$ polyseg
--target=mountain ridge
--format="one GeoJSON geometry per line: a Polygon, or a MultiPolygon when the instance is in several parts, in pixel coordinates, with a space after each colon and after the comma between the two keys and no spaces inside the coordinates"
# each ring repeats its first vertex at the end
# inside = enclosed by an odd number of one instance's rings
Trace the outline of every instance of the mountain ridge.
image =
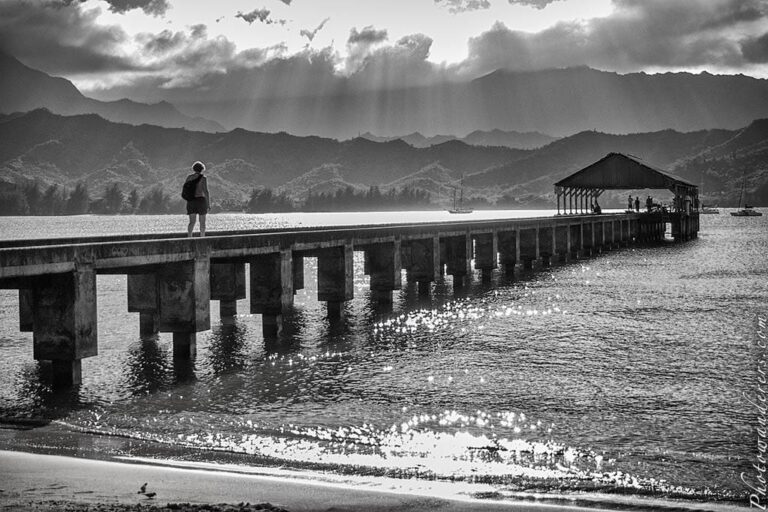
{"type": "Polygon", "coordinates": [[[54,77],[25,65],[13,56],[0,52],[0,112],[7,114],[32,110],[41,107],[65,115],[93,113],[110,120],[138,125],[143,124],[151,124],[168,127],[174,127],[213,132],[226,130],[219,123],[198,117],[191,117],[184,114],[168,101],[162,101],[152,104],[141,103],[126,99],[105,102],[90,98],[82,94],[69,80],[59,77],[54,77]]]}
{"type": "Polygon", "coordinates": [[[702,183],[710,196],[706,202],[724,204],[737,196],[744,174],[747,178],[748,188],[758,195],[751,202],[768,201],[768,119],[759,119],[738,130],[661,131],[621,135],[584,131],[534,150],[471,146],[455,139],[426,148],[415,148],[400,140],[379,143],[362,138],[343,141],[315,136],[299,137],[283,133],[260,133],[239,129],[215,134],[146,125],[115,123],[94,115],[62,116],[41,108],[25,114],[0,117],[0,180],[21,185],[34,179],[67,187],[86,181],[95,197],[107,186],[117,183],[126,190],[133,188],[144,190],[158,185],[176,197],[178,185],[194,159],[206,162],[215,200],[244,200],[253,188],[270,187],[295,198],[305,197],[309,190],[324,191],[351,186],[362,190],[371,186],[420,188],[444,199],[456,180],[464,176],[465,196],[475,196],[492,202],[505,195],[538,197],[537,201],[551,201],[552,185],[559,179],[615,151],[636,155],[653,165],[697,184],[702,183]]]}

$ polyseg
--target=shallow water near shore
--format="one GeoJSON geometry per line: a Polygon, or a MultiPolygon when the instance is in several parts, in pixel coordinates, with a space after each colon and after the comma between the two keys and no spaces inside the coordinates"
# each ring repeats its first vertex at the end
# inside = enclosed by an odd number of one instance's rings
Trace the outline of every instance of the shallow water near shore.
{"type": "MultiPolygon", "coordinates": [[[[456,296],[449,277],[435,284],[426,299],[404,283],[389,311],[370,302],[360,255],[355,264],[355,299],[346,305],[342,322],[334,326],[325,321],[325,305],[316,301],[315,260],[305,260],[305,289],[297,292],[295,309],[279,342],[263,342],[260,316],[247,314],[247,300],[240,301],[235,325],[221,325],[216,301],[211,304],[212,330],[198,335],[198,357],[189,365],[173,360],[170,335],[140,340],[137,315],[127,313],[125,276],[98,276],[99,356],[83,360],[83,385],[70,393],[52,392],[32,352],[31,334],[18,332],[17,292],[0,290],[0,415],[8,421],[51,420],[51,432],[86,432],[101,436],[157,442],[163,456],[365,476],[385,476],[493,485],[496,500],[523,493],[568,494],[575,492],[749,503],[740,472],[750,473],[757,452],[756,413],[743,395],[754,396],[757,389],[757,316],[768,314],[768,218],[737,218],[726,214],[702,216],[699,239],[686,243],[622,249],[510,280],[496,273],[488,286],[475,277],[469,289],[456,296]]],[[[181,217],[83,217],[63,221],[40,218],[0,219],[0,239],[179,231],[181,217]]],[[[384,222],[447,220],[444,212],[400,214],[211,215],[209,230],[384,222]]],[[[532,215],[518,212],[477,212],[466,219],[532,215]]],[[[19,446],[30,443],[28,434],[19,433],[19,446]]]]}

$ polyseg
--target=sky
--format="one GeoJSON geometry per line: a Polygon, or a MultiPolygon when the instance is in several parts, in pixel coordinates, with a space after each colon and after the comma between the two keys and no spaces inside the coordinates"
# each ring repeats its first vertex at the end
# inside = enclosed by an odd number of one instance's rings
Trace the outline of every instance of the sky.
{"type": "Polygon", "coordinates": [[[584,65],[618,73],[682,71],[748,75],[768,79],[768,1],[762,0],[89,0],[0,0],[0,49],[36,69],[72,80],[84,94],[101,99],[129,98],[140,101],[187,100],[195,96],[224,97],[278,94],[304,95],[327,91],[399,88],[473,79],[498,69],[523,71],[584,65]]]}

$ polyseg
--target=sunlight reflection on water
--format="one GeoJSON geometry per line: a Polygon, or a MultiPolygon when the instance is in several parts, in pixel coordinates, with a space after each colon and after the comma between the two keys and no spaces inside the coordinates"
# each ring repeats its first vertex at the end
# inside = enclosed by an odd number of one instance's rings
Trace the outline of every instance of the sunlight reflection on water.
{"type": "MultiPolygon", "coordinates": [[[[286,321],[287,336],[278,344],[263,342],[260,316],[247,314],[247,299],[241,302],[235,326],[220,325],[215,302],[211,308],[213,330],[198,336],[198,358],[187,367],[173,361],[170,336],[140,340],[135,315],[127,313],[125,276],[99,276],[99,356],[83,361],[84,383],[72,401],[64,403],[47,386],[31,356],[31,335],[18,332],[16,291],[0,290],[0,414],[6,417],[47,417],[77,429],[131,436],[177,446],[242,453],[269,463],[350,473],[492,482],[501,489],[594,490],[721,498],[744,496],[738,476],[753,450],[749,411],[741,396],[754,385],[751,343],[754,317],[768,297],[764,284],[768,271],[765,218],[749,225],[739,218],[704,218],[700,238],[690,243],[651,248],[631,248],[555,267],[511,281],[496,273],[490,286],[476,278],[469,288],[456,296],[448,279],[434,283],[427,298],[406,283],[389,310],[376,307],[370,299],[359,253],[355,263],[355,299],[346,304],[343,322],[333,327],[324,318],[324,305],[316,300],[316,260],[305,259],[305,289],[297,292],[295,314],[286,321]]],[[[33,218],[19,233],[42,233],[55,227],[33,218]]],[[[146,226],[167,223],[168,218],[152,219],[146,226]]]]}

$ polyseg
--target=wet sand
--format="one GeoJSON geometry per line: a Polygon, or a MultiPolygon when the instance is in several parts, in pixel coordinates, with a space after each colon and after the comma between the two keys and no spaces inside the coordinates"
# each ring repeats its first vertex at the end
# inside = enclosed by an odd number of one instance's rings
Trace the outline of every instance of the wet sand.
{"type": "MultiPolygon", "coordinates": [[[[446,498],[434,495],[419,495],[417,488],[404,493],[402,488],[395,490],[384,481],[379,488],[363,488],[356,482],[317,482],[295,477],[246,474],[225,470],[183,468],[143,463],[105,461],[0,450],[0,511],[30,510],[45,511],[62,510],[75,511],[168,510],[264,510],[298,512],[323,511],[367,511],[374,512],[397,511],[451,512],[468,511],[540,511],[556,509],[562,511],[589,510],[584,508],[544,504],[504,503],[468,498],[446,498]],[[138,492],[146,481],[146,493],[157,493],[150,497],[138,492]]],[[[395,481],[390,485],[400,487],[402,483],[395,481]]]]}

